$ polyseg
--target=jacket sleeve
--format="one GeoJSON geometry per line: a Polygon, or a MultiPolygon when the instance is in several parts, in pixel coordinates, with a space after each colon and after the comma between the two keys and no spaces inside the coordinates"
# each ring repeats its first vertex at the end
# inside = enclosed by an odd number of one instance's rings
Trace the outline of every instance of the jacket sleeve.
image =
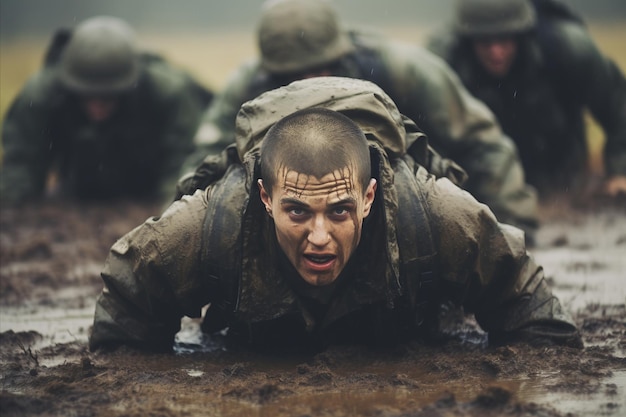
{"type": "Polygon", "coordinates": [[[455,302],[464,306],[467,312],[473,312],[479,324],[489,335],[490,342],[501,342],[518,340],[535,341],[544,341],[580,347],[582,342],[574,322],[551,291],[545,280],[543,269],[526,249],[522,231],[512,226],[499,223],[488,207],[478,202],[468,193],[461,190],[445,179],[434,180],[428,179],[425,189],[435,236],[439,236],[438,248],[439,258],[438,266],[442,291],[455,302]]]}
{"type": "Polygon", "coordinates": [[[572,22],[563,22],[555,26],[553,43],[547,42],[548,51],[551,55],[551,61],[559,64],[559,75],[566,79],[571,92],[580,96],[580,100],[591,112],[593,116],[603,129],[605,136],[604,159],[605,168],[608,175],[626,175],[626,80],[623,73],[616,64],[599,50],[585,27],[572,22]]]}
{"type": "Polygon", "coordinates": [[[50,102],[51,98],[51,79],[49,71],[45,70],[30,79],[11,105],[4,119],[2,129],[2,142],[3,160],[1,165],[0,182],[0,195],[3,202],[16,203],[29,199],[41,197],[44,191],[48,171],[52,158],[53,140],[50,123],[52,112],[50,102]]]}
{"type": "Polygon", "coordinates": [[[171,198],[175,190],[181,167],[186,159],[193,151],[193,138],[205,111],[206,103],[197,91],[199,87],[189,75],[163,61],[159,60],[150,64],[147,71],[152,81],[156,99],[160,102],[159,113],[162,119],[155,121],[161,125],[160,136],[157,140],[162,158],[162,166],[159,170],[161,175],[159,182],[161,196],[171,198]]]}
{"type": "Polygon", "coordinates": [[[256,61],[251,61],[243,65],[232,75],[224,89],[217,94],[211,104],[205,112],[193,139],[194,152],[186,159],[180,172],[181,176],[191,173],[197,168],[208,155],[216,155],[220,153],[229,145],[235,143],[235,122],[237,114],[242,104],[249,99],[249,91],[251,82],[257,71],[258,65],[256,61]]]}
{"type": "Polygon", "coordinates": [[[97,299],[93,326],[89,339],[90,348],[94,349],[102,346],[124,344],[159,351],[172,349],[175,334],[180,330],[180,320],[183,316],[198,317],[203,306],[210,302],[208,291],[203,285],[199,263],[201,234],[209,189],[184,198],[172,204],[160,217],[151,218],[120,239],[112,246],[101,275],[105,286],[97,299]]]}
{"type": "Polygon", "coordinates": [[[385,59],[392,73],[393,90],[390,94],[402,113],[413,119],[428,136],[432,146],[445,157],[452,159],[464,168],[470,177],[464,187],[480,201],[488,205],[496,214],[499,220],[533,230],[537,223],[537,198],[535,190],[526,184],[524,172],[513,141],[504,134],[491,111],[467,91],[451,68],[441,59],[425,49],[409,45],[397,44],[388,49],[385,59]]]}

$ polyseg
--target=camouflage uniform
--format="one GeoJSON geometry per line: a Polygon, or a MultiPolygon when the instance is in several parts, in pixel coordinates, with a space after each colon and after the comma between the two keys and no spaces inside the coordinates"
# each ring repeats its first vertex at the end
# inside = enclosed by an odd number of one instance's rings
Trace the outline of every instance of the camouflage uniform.
{"type": "Polygon", "coordinates": [[[403,119],[392,101],[374,84],[360,80],[325,77],[312,80],[302,80],[265,94],[243,106],[237,118],[237,161],[229,165],[223,177],[207,188],[173,203],[160,217],[150,219],[114,244],[101,274],[106,287],[97,300],[93,330],[90,339],[90,348],[121,343],[152,349],[171,349],[182,316],[199,317],[202,306],[211,303],[205,318],[205,330],[229,329],[229,333],[254,343],[326,343],[347,340],[371,343],[407,340],[420,334],[426,323],[432,323],[432,307],[449,298],[473,312],[492,340],[547,338],[558,343],[581,344],[575,325],[548,288],[542,270],[525,250],[522,230],[498,223],[490,209],[444,178],[435,179],[407,154],[403,119]],[[326,107],[352,117],[366,135],[379,188],[372,214],[364,224],[362,240],[342,274],[346,277],[328,304],[314,304],[293,285],[299,278],[276,243],[274,225],[261,203],[256,183],[260,143],[270,126],[295,109],[313,107],[326,107]]]}
{"type": "Polygon", "coordinates": [[[46,66],[29,80],[12,104],[4,120],[2,134],[4,156],[0,186],[3,202],[17,202],[42,196],[48,175],[52,169],[58,170],[62,192],[82,198],[136,197],[163,197],[172,193],[183,160],[193,149],[192,139],[202,114],[213,94],[202,87],[186,73],[173,67],[158,56],[138,52],[135,64],[129,78],[120,80],[126,85],[111,85],[98,81],[93,83],[94,90],[87,93],[99,96],[114,96],[118,101],[116,112],[107,120],[98,124],[87,119],[80,105],[81,88],[87,89],[91,86],[68,85],[63,59],[72,44],[73,35],[69,35],[61,43],[53,42],[46,59],[46,66]]]}
{"type": "MultiPolygon", "coordinates": [[[[234,121],[238,110],[243,103],[266,91],[285,85],[291,80],[290,67],[282,69],[279,63],[300,60],[307,66],[314,68],[322,64],[329,65],[332,75],[362,79],[375,82],[394,100],[401,112],[414,121],[428,135],[431,145],[444,157],[454,160],[469,174],[469,181],[464,185],[478,200],[489,205],[500,220],[531,229],[537,224],[535,191],[525,184],[524,175],[513,142],[503,134],[490,111],[464,89],[456,76],[446,64],[429,52],[416,46],[389,41],[378,35],[354,31],[342,31],[339,38],[345,41],[332,49],[330,58],[324,54],[328,51],[316,51],[315,39],[310,41],[311,45],[291,45],[289,39],[282,35],[280,26],[290,23],[295,26],[284,30],[300,33],[299,25],[311,24],[311,19],[319,10],[318,1],[295,1],[283,2],[295,6],[288,11],[289,18],[276,17],[266,25],[273,27],[277,33],[274,37],[260,35],[263,53],[261,58],[244,64],[233,76],[207,112],[195,139],[197,149],[185,164],[185,173],[196,167],[207,154],[215,154],[234,140],[234,121]],[[296,57],[283,57],[284,51],[290,49],[296,57]],[[270,54],[276,56],[271,60],[266,57],[270,54]],[[302,11],[303,6],[312,8],[302,11]]],[[[321,29],[314,26],[301,29],[310,36],[321,29]]],[[[321,16],[326,25],[333,17],[321,16]]],[[[297,71],[306,72],[301,64],[297,71]]],[[[301,41],[306,44],[307,36],[301,41]]]]}
{"type": "MultiPolygon", "coordinates": [[[[486,22],[470,25],[472,17],[471,13],[457,17],[454,26],[439,29],[429,37],[428,48],[443,58],[452,66],[471,93],[487,104],[495,114],[503,129],[516,143],[529,183],[541,187],[566,187],[576,183],[576,178],[586,174],[588,152],[585,134],[584,110],[588,109],[604,130],[607,142],[603,152],[607,176],[626,175],[626,80],[618,67],[598,50],[580,19],[562,5],[552,0],[538,0],[527,4],[531,12],[520,12],[518,20],[511,15],[511,25],[486,22]],[[518,41],[518,54],[511,70],[504,78],[493,78],[483,69],[474,55],[471,43],[475,36],[503,35],[514,35],[518,41]],[[525,23],[514,26],[515,21],[525,23]]],[[[506,2],[487,0],[475,0],[476,14],[489,12],[490,7],[502,7],[506,2]]],[[[468,9],[472,3],[464,2],[468,9]]]]}

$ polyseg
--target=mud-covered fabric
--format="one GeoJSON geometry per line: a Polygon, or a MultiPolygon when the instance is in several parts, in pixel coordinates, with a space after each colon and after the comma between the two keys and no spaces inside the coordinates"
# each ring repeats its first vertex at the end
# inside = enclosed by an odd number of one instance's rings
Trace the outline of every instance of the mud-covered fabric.
{"type": "Polygon", "coordinates": [[[588,110],[604,131],[606,142],[604,149],[604,161],[607,175],[626,175],[626,80],[617,65],[597,48],[587,30],[577,17],[555,9],[553,2],[536,1],[538,23],[532,32],[519,37],[518,55],[510,74],[502,79],[493,78],[484,71],[473,54],[471,39],[457,35],[451,27],[441,27],[429,36],[427,43],[429,49],[443,58],[453,67],[469,91],[489,106],[508,135],[516,142],[529,183],[543,187],[566,187],[586,173],[588,152],[585,134],[584,110],[588,110]]]}
{"type": "MultiPolygon", "coordinates": [[[[199,317],[203,305],[211,304],[206,313],[215,329],[229,327],[231,333],[251,341],[312,342],[345,340],[375,343],[382,340],[405,340],[416,335],[428,311],[416,307],[424,290],[418,272],[436,273],[435,288],[430,288],[430,305],[450,300],[475,313],[478,323],[497,340],[534,337],[534,329],[541,329],[542,338],[548,329],[555,329],[552,342],[580,343],[575,325],[545,283],[543,271],[526,251],[523,232],[517,228],[499,223],[490,209],[447,179],[433,177],[409,155],[389,155],[374,135],[370,135],[370,151],[374,175],[379,185],[371,214],[364,223],[362,238],[354,256],[343,271],[344,278],[321,316],[292,286],[295,270],[279,266],[283,257],[276,241],[272,220],[263,209],[257,189],[259,146],[250,146],[243,154],[243,161],[228,164],[223,175],[208,187],[173,203],[160,217],[150,219],[123,237],[112,247],[102,272],[105,288],[98,298],[90,347],[125,343],[156,349],[170,348],[183,316],[199,317]]],[[[239,113],[237,143],[254,145],[266,129],[264,112],[252,114],[249,110],[257,107],[252,102],[239,113]]],[[[269,93],[278,99],[290,93],[289,87],[269,93]]],[[[403,124],[392,124],[401,132],[403,124]]]]}
{"type": "Polygon", "coordinates": [[[315,82],[303,81],[296,81],[285,87],[267,92],[242,105],[236,119],[236,144],[231,145],[219,154],[207,156],[194,172],[182,178],[177,185],[178,191],[177,199],[186,194],[193,194],[196,189],[205,188],[223,175],[228,166],[242,161],[245,154],[253,150],[257,150],[267,130],[279,120],[297,109],[316,107],[322,107],[343,113],[357,124],[369,140],[378,142],[391,157],[399,157],[408,153],[420,164],[437,177],[445,177],[461,187],[467,179],[467,174],[455,162],[441,156],[430,146],[426,137],[413,121],[400,114],[395,104],[383,90],[375,84],[368,81],[342,77],[317,77],[315,82]]]}
{"type": "MultiPolygon", "coordinates": [[[[214,307],[224,305],[233,308],[221,318],[234,331],[245,332],[245,338],[279,334],[288,339],[311,337],[313,341],[349,334],[356,340],[374,342],[379,336],[374,330],[388,330],[399,326],[405,339],[417,330],[404,322],[415,325],[406,302],[408,277],[401,274],[392,280],[402,261],[398,251],[386,251],[386,245],[397,246],[397,242],[366,238],[374,232],[366,224],[360,246],[378,248],[357,261],[382,260],[383,273],[365,275],[355,274],[335,297],[325,319],[317,323],[279,270],[271,269],[275,259],[264,256],[276,252],[275,240],[258,241],[260,234],[252,234],[244,225],[270,223],[262,209],[256,210],[262,217],[254,221],[229,223],[235,228],[222,231],[228,238],[223,247],[209,248],[221,256],[240,261],[230,265],[230,271],[239,271],[239,282],[219,283],[239,294],[234,303],[223,300],[224,292],[215,290],[215,281],[226,278],[214,272],[209,276],[203,274],[201,243],[206,210],[210,204],[238,219],[258,201],[258,193],[248,193],[244,186],[252,180],[242,166],[229,168],[226,179],[173,203],[160,218],[151,219],[119,240],[112,248],[102,273],[105,289],[98,298],[90,344],[92,348],[110,344],[126,343],[153,349],[170,348],[183,316],[197,317],[204,305],[211,303],[208,314],[215,314],[214,307]],[[260,266],[254,262],[265,260],[260,266]]],[[[441,281],[437,295],[465,306],[467,312],[474,312],[479,323],[494,338],[510,337],[523,328],[527,338],[534,323],[544,328],[567,329],[554,341],[565,342],[579,341],[574,324],[545,283],[543,271],[526,251],[522,230],[499,223],[489,209],[446,179],[437,180],[418,167],[414,180],[423,196],[437,252],[435,263],[441,281]]],[[[404,225],[395,223],[395,218],[383,218],[395,228],[384,239],[392,239],[404,225]]],[[[379,200],[376,207],[379,215],[386,216],[386,206],[379,200]]],[[[416,190],[392,190],[399,194],[416,190]]],[[[411,162],[396,161],[400,166],[411,162]]],[[[409,206],[396,210],[411,210],[409,206]]]]}
{"type": "MultiPolygon", "coordinates": [[[[470,95],[447,64],[433,54],[414,45],[391,42],[377,35],[351,31],[350,37],[355,45],[355,51],[344,56],[332,66],[333,75],[374,81],[389,95],[401,113],[416,123],[428,137],[432,147],[442,156],[458,163],[470,176],[464,187],[480,201],[488,204],[500,220],[532,229],[537,221],[535,190],[526,185],[523,172],[513,143],[500,129],[492,113],[480,102],[470,95]]],[[[235,140],[235,118],[242,104],[264,92],[286,85],[291,81],[289,77],[273,75],[262,69],[258,61],[254,60],[242,65],[234,74],[208,110],[194,140],[196,149],[183,168],[183,174],[193,172],[207,155],[218,154],[235,140]]]]}
{"type": "Polygon", "coordinates": [[[142,71],[136,87],[119,97],[118,108],[109,120],[97,124],[89,121],[80,107],[79,99],[61,86],[58,79],[58,65],[51,63],[31,78],[9,108],[2,126],[3,156],[0,189],[2,201],[17,202],[43,196],[48,176],[52,170],[58,171],[57,179],[62,192],[79,198],[140,197],[164,197],[173,194],[181,164],[193,148],[192,140],[202,114],[213,95],[186,73],[170,65],[158,56],[145,54],[142,58],[142,71]]]}

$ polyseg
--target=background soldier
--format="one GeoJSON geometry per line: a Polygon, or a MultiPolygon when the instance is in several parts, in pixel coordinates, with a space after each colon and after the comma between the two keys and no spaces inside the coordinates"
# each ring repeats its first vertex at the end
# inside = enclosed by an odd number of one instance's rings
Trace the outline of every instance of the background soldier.
{"type": "Polygon", "coordinates": [[[4,156],[0,186],[3,201],[16,202],[43,196],[48,176],[53,169],[57,170],[62,192],[81,198],[140,197],[158,197],[171,195],[183,160],[193,148],[192,139],[203,111],[213,95],[182,71],[171,66],[158,56],[139,52],[131,28],[118,18],[100,16],[86,20],[72,32],[62,30],[57,33],[48,51],[44,68],[29,81],[10,107],[3,124],[2,136],[4,156]]]}
{"type": "Polygon", "coordinates": [[[364,79],[374,82],[390,95],[402,113],[417,123],[429,137],[431,145],[444,157],[454,160],[468,172],[469,179],[465,186],[480,201],[489,205],[501,221],[510,222],[531,231],[536,225],[536,198],[533,189],[526,186],[523,171],[517,157],[514,145],[500,130],[491,112],[481,103],[470,96],[447,65],[426,50],[415,46],[388,41],[380,36],[342,30],[336,12],[326,0],[279,0],[265,3],[258,27],[258,39],[261,56],[238,69],[222,92],[211,105],[195,139],[197,150],[186,164],[184,171],[188,172],[196,168],[207,154],[217,153],[234,140],[234,123],[237,112],[242,104],[264,92],[285,85],[294,80],[330,75],[364,79]]]}
{"type": "Polygon", "coordinates": [[[387,344],[416,338],[434,319],[432,312],[444,298],[453,300],[474,314],[493,342],[519,340],[582,346],[578,330],[545,283],[543,271],[526,251],[522,230],[498,223],[492,211],[446,179],[435,179],[407,154],[403,119],[391,99],[372,82],[323,76],[314,80],[303,80],[269,92],[244,105],[237,118],[237,156],[221,178],[208,187],[173,203],[159,218],[152,218],[123,237],[112,247],[102,274],[105,287],[98,299],[90,342],[91,349],[106,345],[127,344],[155,350],[171,350],[182,316],[200,317],[201,308],[210,302],[205,318],[205,330],[228,329],[228,335],[262,346],[319,346],[342,341],[387,344]]]}
{"type": "Polygon", "coordinates": [[[588,156],[583,110],[587,108],[603,128],[605,133],[604,162],[607,178],[604,189],[610,194],[626,193],[626,80],[616,65],[598,50],[580,19],[564,6],[554,0],[462,0],[457,3],[453,26],[439,30],[430,36],[429,48],[442,57],[454,68],[467,88],[477,97],[486,103],[496,115],[504,130],[517,144],[529,182],[547,191],[558,189],[562,190],[578,183],[587,173],[586,165],[588,156]]]}

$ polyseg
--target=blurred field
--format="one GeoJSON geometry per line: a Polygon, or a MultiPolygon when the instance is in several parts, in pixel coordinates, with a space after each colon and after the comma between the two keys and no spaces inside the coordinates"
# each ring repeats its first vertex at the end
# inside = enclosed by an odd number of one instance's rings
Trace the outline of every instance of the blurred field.
{"type": "MultiPolygon", "coordinates": [[[[214,89],[219,89],[225,84],[229,75],[240,63],[256,54],[255,33],[251,32],[221,32],[181,33],[165,36],[146,33],[139,35],[141,43],[148,48],[161,53],[174,63],[187,69],[206,85],[214,89]]],[[[20,38],[9,41],[0,40],[0,113],[3,118],[11,102],[28,78],[39,69],[48,40],[44,38],[20,38]]],[[[617,62],[623,72],[626,68],[626,51],[623,46],[623,41],[626,37],[626,21],[621,23],[599,24],[590,24],[590,29],[599,47],[617,62]]],[[[395,38],[411,42],[420,43],[427,29],[423,27],[381,27],[381,31],[395,38]]],[[[597,172],[601,170],[601,152],[603,141],[602,133],[591,120],[589,126],[592,157],[592,169],[597,172]]]]}

